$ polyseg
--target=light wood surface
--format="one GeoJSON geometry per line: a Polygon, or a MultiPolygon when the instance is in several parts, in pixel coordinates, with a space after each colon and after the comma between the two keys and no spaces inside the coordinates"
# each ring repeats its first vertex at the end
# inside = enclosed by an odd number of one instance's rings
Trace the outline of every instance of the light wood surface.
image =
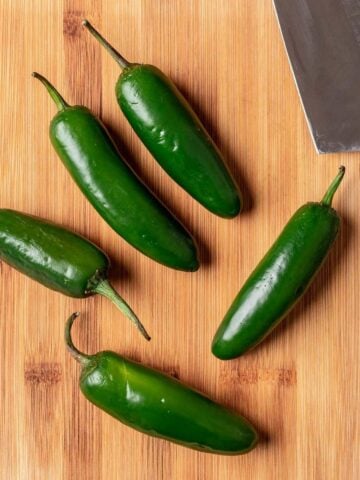
{"type": "Polygon", "coordinates": [[[309,134],[269,0],[135,0],[131,1],[63,0],[0,0],[0,206],[18,209],[59,222],[85,235],[105,249],[113,260],[113,281],[143,321],[154,339],[148,345],[125,318],[104,299],[74,300],[48,290],[0,263],[0,475],[3,480],[113,480],[215,480],[219,479],[282,480],[350,480],[359,478],[359,230],[358,226],[360,154],[316,156],[309,134]],[[51,147],[47,129],[56,109],[41,85],[30,77],[34,69],[47,76],[71,103],[82,103],[92,108],[110,128],[129,162],[196,236],[201,247],[202,269],[193,274],[171,271],[138,254],[107,226],[76,187],[51,147]],[[196,452],[131,431],[87,402],[78,389],[79,368],[65,351],[63,339],[64,321],[76,309],[83,313],[74,329],[74,341],[86,352],[113,349],[177,377],[248,417],[263,434],[257,450],[243,457],[223,457],[196,452]],[[246,210],[236,219],[231,221],[213,217],[170,180],[141,145],[117,106],[113,88],[120,70],[80,25],[85,16],[130,60],[155,64],[171,76],[195,107],[220,146],[246,197],[246,210]],[[261,346],[237,361],[220,362],[209,353],[213,334],[238,289],[294,211],[307,200],[319,200],[341,164],[347,165],[346,178],[333,203],[344,219],[342,232],[327,262],[306,297],[276,332],[261,346]]]}

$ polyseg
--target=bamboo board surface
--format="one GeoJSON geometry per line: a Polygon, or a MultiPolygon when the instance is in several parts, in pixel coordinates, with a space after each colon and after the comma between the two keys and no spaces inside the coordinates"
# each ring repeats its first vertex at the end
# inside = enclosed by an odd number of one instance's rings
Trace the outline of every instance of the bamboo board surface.
{"type": "Polygon", "coordinates": [[[149,345],[106,299],[73,300],[44,288],[2,263],[0,268],[0,478],[6,480],[111,479],[132,480],[212,480],[219,479],[283,480],[359,479],[359,295],[358,286],[360,238],[358,225],[360,154],[317,156],[312,145],[270,1],[170,0],[97,1],[93,0],[0,0],[0,206],[18,209],[61,223],[88,237],[107,251],[113,260],[113,281],[153,335],[149,345]],[[56,109],[41,85],[30,76],[34,69],[51,79],[70,103],[82,103],[92,108],[109,127],[132,166],[195,235],[200,244],[202,267],[196,274],[171,271],[142,256],[123,241],[105,224],[76,187],[53,151],[48,136],[48,125],[56,109]],[[224,457],[196,452],[131,431],[88,403],[78,390],[79,367],[65,351],[63,339],[64,320],[76,309],[83,313],[74,329],[74,342],[87,353],[109,348],[170,373],[248,417],[263,434],[257,450],[243,457],[224,457]],[[120,70],[80,25],[85,16],[130,60],[155,64],[172,77],[194,106],[219,145],[244,192],[247,205],[243,214],[234,220],[224,220],[209,214],[169,179],[142,146],[118,109],[113,88],[120,70]],[[258,348],[237,361],[220,362],[209,353],[213,334],[238,289],[294,211],[308,200],[319,200],[341,164],[347,165],[347,174],[333,204],[343,217],[343,230],[329,258],[310,290],[286,321],[258,348]]]}

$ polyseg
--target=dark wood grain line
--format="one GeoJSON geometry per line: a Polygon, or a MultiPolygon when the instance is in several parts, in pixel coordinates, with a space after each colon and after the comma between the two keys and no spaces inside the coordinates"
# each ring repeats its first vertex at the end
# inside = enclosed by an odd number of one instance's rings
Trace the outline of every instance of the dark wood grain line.
{"type": "Polygon", "coordinates": [[[61,425],[57,420],[61,411],[61,389],[62,371],[60,363],[30,361],[24,365],[25,399],[25,432],[28,443],[31,447],[31,461],[28,472],[29,478],[36,477],[37,471],[49,472],[53,471],[54,466],[57,462],[57,451],[52,447],[54,444],[53,439],[59,437],[61,425]],[[43,428],[45,421],[49,428],[43,428]]]}
{"type": "Polygon", "coordinates": [[[69,101],[75,104],[81,104],[86,106],[92,110],[97,115],[101,116],[101,48],[97,43],[82,26],[82,20],[86,18],[100,28],[100,14],[101,2],[95,0],[81,1],[65,0],[64,5],[63,30],[64,38],[65,67],[66,83],[68,90],[69,101]]]}

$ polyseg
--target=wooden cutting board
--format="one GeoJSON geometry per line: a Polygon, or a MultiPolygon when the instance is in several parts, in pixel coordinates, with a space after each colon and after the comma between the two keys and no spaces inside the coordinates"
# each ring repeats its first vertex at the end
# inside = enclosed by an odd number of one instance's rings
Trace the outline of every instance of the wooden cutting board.
{"type": "Polygon", "coordinates": [[[258,480],[359,479],[359,256],[360,154],[316,156],[288,64],[270,1],[170,0],[97,1],[93,0],[0,0],[0,205],[49,218],[85,235],[105,249],[113,260],[113,281],[151,332],[153,339],[148,345],[118,311],[104,299],[74,300],[48,290],[0,263],[0,475],[3,480],[112,480],[193,480],[242,479],[258,480]],[[49,77],[70,102],[89,105],[109,127],[131,165],[195,235],[201,248],[202,268],[193,274],[171,271],[138,254],[107,226],[76,187],[51,147],[47,129],[56,109],[41,85],[30,77],[34,69],[49,77]],[[109,348],[168,372],[248,417],[263,435],[258,448],[247,456],[225,457],[199,453],[131,431],[88,403],[78,390],[79,368],[65,351],[63,339],[64,321],[76,309],[83,313],[74,329],[74,341],[87,353],[109,348]],[[170,180],[141,145],[117,106],[113,89],[120,70],[112,59],[105,54],[80,24],[84,16],[91,20],[124,55],[133,61],[153,63],[169,74],[190,100],[217,141],[245,194],[246,211],[234,221],[212,216],[170,180]],[[334,205],[344,219],[342,232],[327,262],[304,299],[278,330],[261,346],[237,361],[220,362],[209,353],[213,334],[238,289],[294,211],[307,200],[319,200],[341,164],[347,165],[346,178],[336,197],[334,205]]]}

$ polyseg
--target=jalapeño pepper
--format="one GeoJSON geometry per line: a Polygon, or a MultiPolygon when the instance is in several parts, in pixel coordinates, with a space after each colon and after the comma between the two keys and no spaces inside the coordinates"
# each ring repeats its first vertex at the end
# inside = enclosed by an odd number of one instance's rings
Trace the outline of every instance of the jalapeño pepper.
{"type": "Polygon", "coordinates": [[[79,187],[98,212],[116,232],[141,252],[160,263],[178,270],[193,271],[198,269],[197,249],[191,237],[184,228],[154,196],[123,160],[103,124],[90,110],[82,106],[69,106],[53,86],[41,75],[33,73],[45,86],[59,110],[50,124],[50,136],[53,146],[67,169],[79,187]]]}
{"type": "Polygon", "coordinates": [[[271,248],[250,276],[238,294],[215,335],[212,345],[212,352],[220,359],[230,359],[241,355],[261,342],[277,325],[293,307],[302,296],[323,263],[338,234],[340,226],[340,219],[337,213],[331,206],[334,195],[345,173],[345,167],[340,167],[339,172],[321,201],[308,203],[297,210],[271,248]]]}
{"type": "Polygon", "coordinates": [[[86,355],[75,348],[72,342],[70,332],[73,322],[79,313],[75,313],[68,320],[65,331],[65,339],[69,352],[82,366],[80,381],[80,388],[85,397],[94,404],[123,423],[143,433],[169,440],[188,447],[206,452],[234,455],[248,452],[255,447],[258,438],[255,430],[244,418],[211,401],[210,399],[182,384],[177,380],[152,369],[129,360],[111,351],[105,351],[92,355],[86,355]]]}
{"type": "Polygon", "coordinates": [[[83,24],[106,49],[122,69],[116,85],[116,95],[120,108],[139,137],[157,161],[171,177],[208,210],[220,216],[230,218],[236,216],[242,208],[242,199],[235,182],[225,164],[221,153],[189,104],[170,79],[155,66],[130,63],[121,56],[92,26],[88,21],[84,19],[83,24]]]}
{"type": "Polygon", "coordinates": [[[85,238],[66,229],[37,217],[28,215],[17,211],[6,209],[0,209],[0,259],[12,266],[21,272],[49,288],[75,298],[84,298],[97,293],[108,298],[134,323],[146,339],[150,338],[140,321],[127,304],[113,288],[108,280],[108,271],[110,267],[110,261],[107,255],[98,247],[85,238]]]}

